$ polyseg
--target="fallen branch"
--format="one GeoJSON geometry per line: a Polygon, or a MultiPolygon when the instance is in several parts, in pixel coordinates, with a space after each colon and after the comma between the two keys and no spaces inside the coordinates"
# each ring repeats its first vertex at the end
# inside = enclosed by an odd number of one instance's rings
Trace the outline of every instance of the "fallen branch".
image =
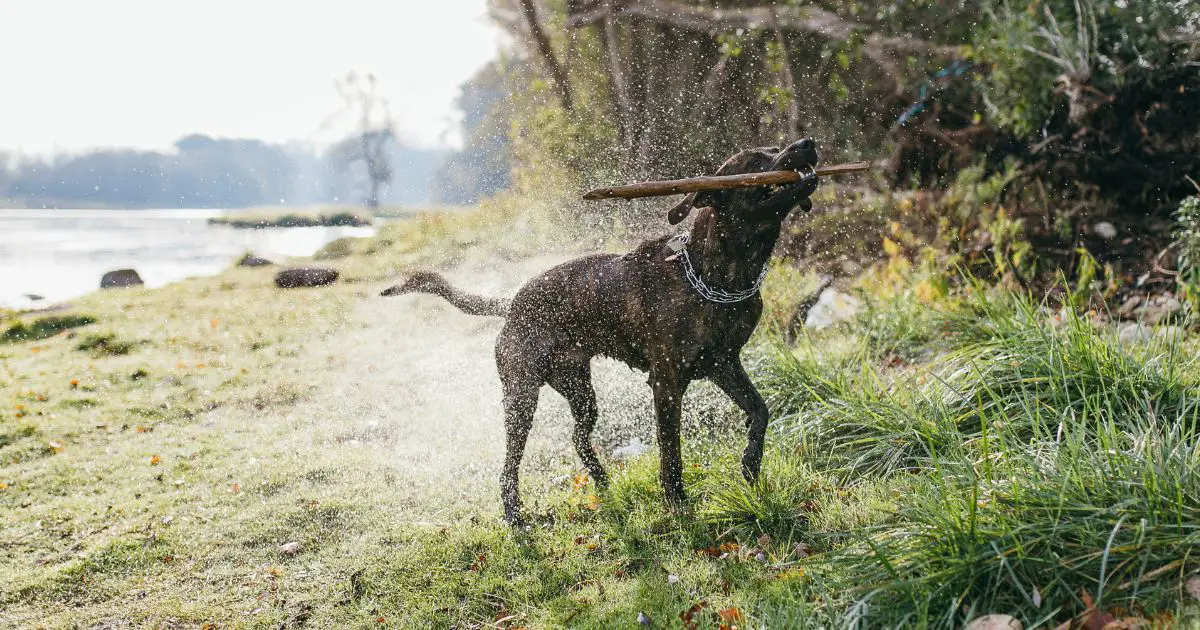
{"type": "MultiPolygon", "coordinates": [[[[582,195],[585,200],[596,200],[614,198],[628,199],[689,193],[694,192],[792,183],[801,179],[805,175],[797,171],[784,170],[722,176],[708,176],[675,180],[644,182],[620,186],[594,189],[582,195]]],[[[863,161],[815,168],[815,173],[819,176],[832,176],[868,170],[870,163],[863,161]]]]}

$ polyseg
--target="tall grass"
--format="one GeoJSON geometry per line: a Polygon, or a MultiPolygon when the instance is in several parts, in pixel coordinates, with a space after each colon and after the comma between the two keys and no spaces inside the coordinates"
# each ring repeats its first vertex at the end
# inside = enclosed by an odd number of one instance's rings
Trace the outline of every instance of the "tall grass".
{"type": "MultiPolygon", "coordinates": [[[[904,304],[896,317],[888,317],[878,304],[849,331],[855,351],[829,357],[813,350],[831,345],[828,338],[811,339],[799,349],[775,346],[758,359],[758,377],[778,416],[775,425],[781,448],[796,453],[810,476],[829,476],[844,488],[872,487],[884,479],[901,479],[909,492],[897,504],[897,515],[876,525],[834,532],[842,542],[809,561],[824,585],[793,604],[808,609],[815,597],[841,613],[840,624],[869,627],[955,627],[980,614],[995,612],[1017,615],[1028,627],[1088,615],[1089,605],[1121,615],[1147,616],[1164,611],[1193,614],[1182,584],[1200,568],[1200,480],[1196,430],[1198,393],[1193,376],[1195,364],[1178,344],[1169,341],[1128,349],[1084,315],[1056,313],[1022,295],[977,287],[952,305],[921,313],[904,304]],[[878,364],[880,346],[930,358],[923,364],[878,364]]],[[[759,500],[758,507],[778,514],[777,500],[795,493],[786,486],[779,495],[759,500]]],[[[769,619],[784,624],[797,608],[767,606],[769,619]]],[[[760,518],[753,507],[740,512],[760,518]]]]}

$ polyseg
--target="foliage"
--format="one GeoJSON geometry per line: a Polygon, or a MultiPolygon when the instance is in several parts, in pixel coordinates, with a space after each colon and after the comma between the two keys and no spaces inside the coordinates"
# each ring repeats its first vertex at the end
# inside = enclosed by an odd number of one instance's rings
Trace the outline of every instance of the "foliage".
{"type": "Polygon", "coordinates": [[[1194,309],[1200,306],[1200,197],[1190,196],[1182,202],[1175,214],[1175,227],[1174,234],[1177,250],[1178,274],[1178,283],[1181,295],[1194,309]]]}

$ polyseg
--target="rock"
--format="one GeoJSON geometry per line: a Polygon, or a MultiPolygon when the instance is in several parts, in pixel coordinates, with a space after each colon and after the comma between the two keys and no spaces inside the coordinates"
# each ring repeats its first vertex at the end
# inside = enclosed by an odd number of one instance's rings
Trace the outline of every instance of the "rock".
{"type": "Polygon", "coordinates": [[[256,267],[274,265],[273,261],[263,258],[257,256],[252,253],[248,252],[236,263],[237,266],[244,267],[256,267]]]}
{"type": "Polygon", "coordinates": [[[299,553],[302,549],[302,543],[297,541],[293,541],[282,545],[279,549],[280,553],[286,556],[293,556],[299,553]]]}
{"type": "Polygon", "coordinates": [[[1182,303],[1172,295],[1168,294],[1158,294],[1150,297],[1142,307],[1137,311],[1141,320],[1152,325],[1160,323],[1171,318],[1182,309],[1182,303]]]}
{"type": "Polygon", "coordinates": [[[331,284],[338,279],[339,274],[336,270],[318,267],[289,268],[278,272],[275,278],[275,284],[280,288],[315,287],[331,284]]]}
{"type": "Polygon", "coordinates": [[[1139,295],[1132,295],[1123,301],[1116,313],[1122,318],[1131,318],[1134,314],[1136,307],[1142,303],[1143,297],[1139,295]]]}
{"type": "Polygon", "coordinates": [[[820,295],[816,303],[808,312],[805,322],[805,326],[816,329],[828,328],[836,323],[851,319],[862,309],[862,304],[859,299],[848,294],[842,293],[831,288],[826,288],[820,295]]]}
{"type": "Polygon", "coordinates": [[[121,269],[108,272],[103,275],[100,284],[100,288],[119,288],[144,285],[144,283],[135,269],[121,269]]]}
{"type": "Polygon", "coordinates": [[[1172,325],[1158,326],[1150,326],[1140,323],[1128,323],[1119,327],[1118,338],[1121,343],[1126,344],[1148,343],[1152,341],[1161,341],[1165,343],[1176,343],[1184,338],[1185,332],[1182,327],[1172,325]]]}
{"type": "Polygon", "coordinates": [[[635,437],[628,445],[614,449],[612,453],[612,457],[618,460],[622,460],[634,458],[643,454],[650,450],[650,446],[642,443],[635,437]]]}
{"type": "Polygon", "coordinates": [[[1092,227],[1094,233],[1098,236],[1106,240],[1113,240],[1117,235],[1117,231],[1114,225],[1106,221],[1096,222],[1092,227]]]}
{"type": "Polygon", "coordinates": [[[964,630],[1023,630],[1023,623],[1019,620],[1012,616],[1003,614],[989,614],[974,619],[965,625],[964,630]]]}
{"type": "Polygon", "coordinates": [[[1185,590],[1195,600],[1200,601],[1200,576],[1192,576],[1185,584],[1185,590]]]}

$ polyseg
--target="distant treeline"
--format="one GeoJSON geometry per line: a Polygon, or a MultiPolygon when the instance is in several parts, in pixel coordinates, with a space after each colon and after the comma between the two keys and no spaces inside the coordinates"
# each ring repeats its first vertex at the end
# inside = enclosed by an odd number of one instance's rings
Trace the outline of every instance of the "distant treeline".
{"type": "MultiPolygon", "coordinates": [[[[0,154],[0,205],[35,207],[230,208],[278,204],[299,205],[326,203],[356,204],[363,199],[364,177],[332,152],[318,153],[306,146],[273,144],[251,139],[220,139],[197,134],[180,138],[171,151],[103,150],[45,160],[5,160],[0,154]]],[[[462,168],[465,159],[446,150],[413,148],[391,142],[387,155],[394,171],[391,183],[383,192],[379,201],[386,205],[419,205],[434,202],[470,203],[478,197],[477,185],[462,168]]]]}

